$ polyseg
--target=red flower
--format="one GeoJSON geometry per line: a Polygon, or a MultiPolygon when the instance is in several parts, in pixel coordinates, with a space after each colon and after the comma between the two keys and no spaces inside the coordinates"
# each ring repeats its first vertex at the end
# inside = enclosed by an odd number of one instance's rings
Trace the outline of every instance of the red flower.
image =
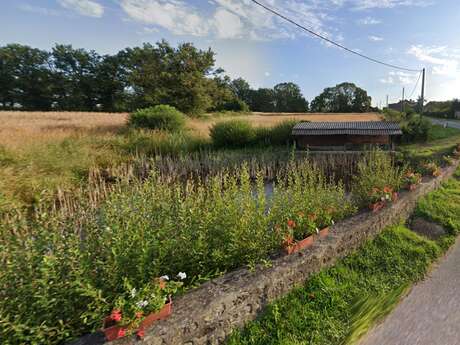
{"type": "Polygon", "coordinates": [[[293,220],[288,220],[287,224],[289,228],[294,228],[296,225],[295,221],[293,220]]]}
{"type": "Polygon", "coordinates": [[[139,329],[137,332],[137,336],[140,338],[143,338],[145,335],[145,331],[143,329],[139,329]]]}
{"type": "Polygon", "coordinates": [[[126,334],[126,330],[124,328],[120,328],[118,331],[117,336],[120,337],[124,337],[126,334]]]}
{"type": "Polygon", "coordinates": [[[118,322],[122,319],[122,315],[120,310],[116,309],[114,309],[111,314],[111,319],[117,322],[118,322]]]}

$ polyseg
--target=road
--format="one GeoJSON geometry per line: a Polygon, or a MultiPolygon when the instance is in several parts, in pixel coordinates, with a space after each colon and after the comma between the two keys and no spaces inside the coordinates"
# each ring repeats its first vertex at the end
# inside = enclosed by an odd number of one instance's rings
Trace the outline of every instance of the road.
{"type": "Polygon", "coordinates": [[[460,121],[454,120],[449,120],[439,119],[428,117],[427,118],[434,124],[440,125],[442,126],[446,124],[447,124],[447,127],[453,128],[460,129],[460,121]]]}
{"type": "Polygon", "coordinates": [[[460,237],[447,255],[429,275],[425,280],[416,285],[387,318],[379,325],[370,331],[359,344],[362,345],[460,345],[460,237]]]}

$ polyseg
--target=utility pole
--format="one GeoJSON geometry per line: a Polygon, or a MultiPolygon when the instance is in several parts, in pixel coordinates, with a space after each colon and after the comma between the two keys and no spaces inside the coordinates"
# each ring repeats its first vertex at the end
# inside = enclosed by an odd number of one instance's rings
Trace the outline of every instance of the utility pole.
{"type": "Polygon", "coordinates": [[[388,109],[389,103],[389,96],[387,93],[386,98],[386,106],[388,109]]]}
{"type": "Polygon", "coordinates": [[[401,112],[404,112],[405,110],[405,89],[403,86],[402,93],[402,97],[401,108],[401,112]]]}
{"type": "Polygon", "coordinates": [[[421,98],[420,103],[421,101],[420,108],[421,113],[422,115],[424,111],[424,107],[425,89],[425,68],[423,68],[422,75],[422,85],[421,94],[421,98]]]}

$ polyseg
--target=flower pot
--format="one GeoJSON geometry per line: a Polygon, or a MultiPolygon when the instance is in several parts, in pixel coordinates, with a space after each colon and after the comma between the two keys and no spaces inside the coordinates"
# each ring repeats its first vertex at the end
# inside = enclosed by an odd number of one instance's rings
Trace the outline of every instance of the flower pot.
{"type": "Polygon", "coordinates": [[[380,211],[383,207],[384,209],[385,204],[382,200],[381,202],[377,202],[370,205],[369,206],[370,210],[375,213],[376,212],[380,211]]]}
{"type": "Polygon", "coordinates": [[[311,235],[306,238],[302,240],[289,245],[285,246],[285,252],[289,255],[293,253],[297,252],[301,250],[309,247],[313,245],[314,241],[314,237],[311,235]]]}
{"type": "MultiPolygon", "coordinates": [[[[172,301],[170,297],[169,300],[158,312],[152,313],[145,317],[141,322],[137,331],[137,335],[144,334],[146,329],[152,326],[154,322],[165,319],[172,314],[172,301]]],[[[104,319],[104,323],[103,330],[105,337],[107,341],[112,341],[125,336],[127,334],[128,328],[123,326],[117,325],[115,321],[112,320],[110,316],[104,319]]]]}
{"type": "Polygon", "coordinates": [[[329,232],[329,227],[327,227],[319,231],[319,236],[320,238],[324,238],[328,236],[329,232]]]}
{"type": "MultiPolygon", "coordinates": [[[[125,336],[127,331],[127,328],[122,326],[115,325],[108,327],[104,327],[103,331],[105,335],[106,340],[108,341],[112,341],[125,336]]],[[[103,323],[106,324],[106,321],[103,323]]]]}
{"type": "Polygon", "coordinates": [[[139,330],[144,330],[150,327],[154,322],[168,318],[172,313],[172,302],[171,298],[170,298],[168,303],[165,304],[161,310],[155,313],[151,313],[146,317],[144,319],[140,324],[139,326],[139,330]]]}

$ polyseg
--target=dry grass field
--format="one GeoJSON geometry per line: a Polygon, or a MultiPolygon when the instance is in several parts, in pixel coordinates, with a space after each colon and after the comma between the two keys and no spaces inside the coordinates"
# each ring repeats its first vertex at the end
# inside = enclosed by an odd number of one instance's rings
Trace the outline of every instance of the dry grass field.
{"type": "MultiPolygon", "coordinates": [[[[5,111],[0,113],[0,145],[10,148],[16,148],[61,140],[71,136],[114,134],[126,124],[127,113],[101,113],[79,112],[35,112],[5,111]]],[[[381,119],[380,115],[375,113],[328,114],[316,113],[301,114],[291,113],[253,113],[249,115],[223,116],[211,116],[201,119],[189,119],[188,126],[191,130],[207,138],[211,126],[217,122],[238,118],[247,120],[256,126],[272,126],[287,119],[295,119],[309,121],[377,121],[381,119]]]]}
{"type": "Polygon", "coordinates": [[[0,113],[0,145],[10,148],[17,148],[32,145],[39,143],[47,143],[63,139],[72,136],[113,133],[120,128],[126,123],[127,114],[101,113],[79,112],[36,112],[4,111],[0,113]]]}

